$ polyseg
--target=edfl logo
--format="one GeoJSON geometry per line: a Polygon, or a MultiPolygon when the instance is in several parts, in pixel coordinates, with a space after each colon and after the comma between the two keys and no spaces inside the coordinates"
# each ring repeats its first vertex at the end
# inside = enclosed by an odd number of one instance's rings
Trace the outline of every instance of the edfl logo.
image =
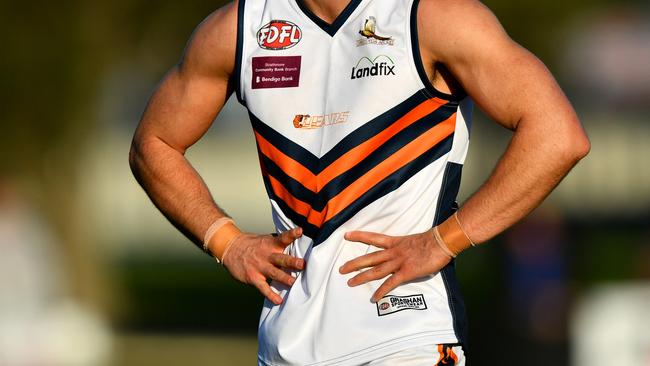
{"type": "Polygon", "coordinates": [[[380,55],[372,59],[363,56],[352,69],[351,76],[351,80],[372,76],[383,76],[396,75],[395,70],[395,65],[392,59],[385,55],[380,55]]]}
{"type": "Polygon", "coordinates": [[[257,31],[257,38],[259,46],[264,49],[273,50],[282,50],[290,48],[299,43],[302,37],[302,31],[297,25],[291,22],[283,20],[273,20],[257,31]]]}

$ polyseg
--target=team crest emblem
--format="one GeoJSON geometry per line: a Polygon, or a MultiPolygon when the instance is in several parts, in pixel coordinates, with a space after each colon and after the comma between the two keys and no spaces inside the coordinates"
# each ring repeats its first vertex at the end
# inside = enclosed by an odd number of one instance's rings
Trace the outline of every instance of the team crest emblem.
{"type": "Polygon", "coordinates": [[[261,28],[260,28],[257,34],[258,45],[263,49],[274,50],[284,50],[292,47],[299,43],[302,37],[302,31],[297,25],[291,22],[283,20],[273,20],[261,28]]]}
{"type": "Polygon", "coordinates": [[[384,41],[388,40],[391,38],[389,37],[383,37],[376,34],[376,21],[375,17],[372,16],[367,19],[366,20],[363,27],[359,32],[361,35],[367,38],[373,38],[377,40],[384,41]]]}
{"type": "Polygon", "coordinates": [[[369,44],[384,45],[394,45],[394,40],[390,37],[379,35],[377,33],[377,22],[375,16],[369,16],[365,21],[359,33],[363,37],[357,41],[357,47],[369,44]]]}

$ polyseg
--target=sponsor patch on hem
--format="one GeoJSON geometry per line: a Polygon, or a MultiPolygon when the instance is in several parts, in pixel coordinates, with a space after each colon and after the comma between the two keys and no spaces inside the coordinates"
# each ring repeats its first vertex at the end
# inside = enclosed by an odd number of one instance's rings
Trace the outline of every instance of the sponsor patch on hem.
{"type": "Polygon", "coordinates": [[[423,294],[416,294],[418,295],[402,296],[396,296],[390,295],[381,299],[376,303],[378,316],[383,316],[405,310],[426,310],[427,306],[423,294]]]}

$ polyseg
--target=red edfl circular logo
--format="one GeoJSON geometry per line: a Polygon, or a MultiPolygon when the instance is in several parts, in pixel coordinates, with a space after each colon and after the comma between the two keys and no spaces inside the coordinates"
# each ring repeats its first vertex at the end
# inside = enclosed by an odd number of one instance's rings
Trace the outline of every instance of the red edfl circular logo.
{"type": "Polygon", "coordinates": [[[261,48],[272,50],[282,50],[290,48],[299,43],[302,37],[302,31],[297,25],[291,22],[282,20],[273,20],[257,31],[257,37],[258,43],[261,48]]]}
{"type": "Polygon", "coordinates": [[[385,303],[380,304],[379,308],[383,311],[383,310],[387,310],[389,307],[390,306],[389,303],[385,302],[385,303]]]}

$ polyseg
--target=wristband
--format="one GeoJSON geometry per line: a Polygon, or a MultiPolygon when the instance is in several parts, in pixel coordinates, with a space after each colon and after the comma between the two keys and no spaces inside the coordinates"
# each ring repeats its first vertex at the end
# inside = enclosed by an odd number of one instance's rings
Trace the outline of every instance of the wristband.
{"type": "Polygon", "coordinates": [[[204,251],[214,257],[218,263],[222,263],[226,253],[230,246],[242,233],[235,225],[233,220],[227,217],[223,217],[216,220],[208,229],[204,238],[203,247],[204,251]],[[212,240],[212,245],[209,244],[212,240]]]}
{"type": "Polygon", "coordinates": [[[455,258],[459,253],[468,248],[475,245],[463,229],[456,213],[455,213],[444,222],[433,228],[433,233],[437,243],[446,254],[453,258],[455,258]]]}

